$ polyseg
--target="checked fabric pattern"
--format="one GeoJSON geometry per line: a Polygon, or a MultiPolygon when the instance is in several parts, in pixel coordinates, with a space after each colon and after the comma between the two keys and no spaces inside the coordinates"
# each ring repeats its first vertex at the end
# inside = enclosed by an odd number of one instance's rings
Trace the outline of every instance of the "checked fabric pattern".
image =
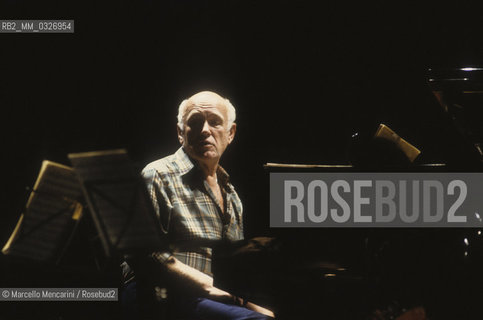
{"type": "Polygon", "coordinates": [[[225,170],[219,166],[217,173],[218,180],[224,197],[225,209],[223,213],[211,189],[203,178],[199,169],[181,147],[176,153],[148,164],[142,172],[159,221],[159,226],[168,239],[170,250],[154,253],[153,257],[162,263],[172,254],[182,262],[211,276],[211,265],[212,249],[201,244],[214,240],[226,239],[234,241],[243,239],[242,204],[234,188],[229,181],[229,177],[225,170]]]}

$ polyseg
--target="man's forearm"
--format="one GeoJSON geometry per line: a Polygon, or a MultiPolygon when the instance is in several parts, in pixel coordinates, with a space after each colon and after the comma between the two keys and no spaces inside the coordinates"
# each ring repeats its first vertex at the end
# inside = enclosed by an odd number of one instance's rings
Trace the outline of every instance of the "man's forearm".
{"type": "Polygon", "coordinates": [[[269,316],[274,317],[274,313],[270,310],[249,302],[243,303],[243,299],[241,303],[239,298],[227,292],[213,286],[213,278],[198,270],[183,263],[174,257],[172,256],[167,259],[164,265],[168,274],[172,280],[177,282],[181,285],[188,287],[198,292],[205,297],[214,300],[227,303],[233,303],[243,305],[249,309],[269,316]]]}
{"type": "Polygon", "coordinates": [[[213,286],[213,278],[202,272],[183,263],[174,257],[172,255],[164,264],[165,269],[171,280],[179,285],[184,286],[204,296],[215,300],[227,302],[228,301],[233,301],[234,297],[229,293],[213,286]]]}

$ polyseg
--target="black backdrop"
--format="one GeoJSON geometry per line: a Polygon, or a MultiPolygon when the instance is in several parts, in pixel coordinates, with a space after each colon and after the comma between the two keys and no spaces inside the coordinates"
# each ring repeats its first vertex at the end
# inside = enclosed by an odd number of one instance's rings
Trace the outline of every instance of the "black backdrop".
{"type": "Polygon", "coordinates": [[[303,163],[347,163],[347,141],[353,132],[382,121],[422,150],[428,162],[443,162],[456,155],[448,141],[454,134],[426,84],[426,70],[430,67],[474,66],[482,63],[483,44],[481,11],[471,3],[463,2],[413,5],[380,1],[368,3],[297,1],[126,1],[65,3],[61,1],[1,1],[1,19],[75,19],[75,34],[0,34],[0,91],[2,158],[2,187],[0,207],[0,243],[6,241],[27,198],[26,188],[33,185],[42,159],[68,164],[66,153],[125,147],[140,166],[177,149],[175,118],[179,101],[200,90],[214,90],[229,98],[237,109],[238,135],[221,162],[231,175],[245,206],[248,236],[268,233],[268,174],[261,166],[267,162],[303,163]]]}

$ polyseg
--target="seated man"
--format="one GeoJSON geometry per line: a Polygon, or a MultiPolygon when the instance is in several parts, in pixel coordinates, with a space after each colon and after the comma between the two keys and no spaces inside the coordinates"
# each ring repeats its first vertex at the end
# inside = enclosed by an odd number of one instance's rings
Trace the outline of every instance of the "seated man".
{"type": "Polygon", "coordinates": [[[169,240],[170,250],[152,253],[152,257],[164,277],[168,282],[172,313],[190,319],[266,319],[275,315],[269,310],[238,298],[214,286],[211,270],[211,260],[212,250],[209,246],[210,240],[243,240],[243,227],[242,204],[226,172],[219,164],[220,158],[227,147],[233,140],[236,131],[235,110],[231,103],[214,92],[205,91],[196,94],[181,103],[179,107],[177,130],[179,142],[183,146],[174,154],[146,165],[143,171],[162,231],[169,240]]]}

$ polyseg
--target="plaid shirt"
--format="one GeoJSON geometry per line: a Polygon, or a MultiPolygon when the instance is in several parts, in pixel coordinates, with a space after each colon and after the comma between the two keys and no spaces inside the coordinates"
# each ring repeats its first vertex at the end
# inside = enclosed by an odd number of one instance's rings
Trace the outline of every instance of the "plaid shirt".
{"type": "Polygon", "coordinates": [[[188,156],[182,147],[176,153],[148,164],[143,170],[142,174],[146,181],[149,193],[153,202],[162,232],[167,236],[170,246],[170,250],[165,252],[157,252],[152,255],[158,261],[163,262],[172,254],[182,262],[211,276],[211,265],[212,249],[206,244],[210,241],[224,239],[235,241],[243,239],[242,204],[236,192],[229,181],[229,177],[225,170],[218,165],[217,175],[224,200],[225,207],[223,212],[212,191],[203,177],[200,169],[188,156]]]}

